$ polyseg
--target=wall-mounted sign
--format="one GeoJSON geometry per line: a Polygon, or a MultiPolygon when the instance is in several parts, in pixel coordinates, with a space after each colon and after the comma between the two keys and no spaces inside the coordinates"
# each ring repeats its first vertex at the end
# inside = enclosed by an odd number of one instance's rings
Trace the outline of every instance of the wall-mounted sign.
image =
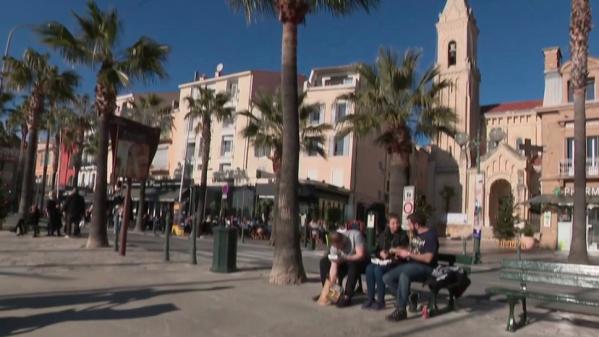
{"type": "Polygon", "coordinates": [[[408,229],[407,221],[407,217],[413,213],[415,208],[414,200],[415,198],[415,186],[405,186],[404,189],[403,201],[402,216],[402,229],[408,229]]]}

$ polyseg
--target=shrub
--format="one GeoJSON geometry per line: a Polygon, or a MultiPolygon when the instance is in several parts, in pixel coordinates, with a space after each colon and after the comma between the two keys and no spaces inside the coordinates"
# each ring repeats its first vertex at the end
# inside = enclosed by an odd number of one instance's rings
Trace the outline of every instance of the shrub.
{"type": "Polygon", "coordinates": [[[514,237],[515,233],[514,224],[516,219],[513,214],[514,212],[514,203],[513,196],[510,195],[500,200],[500,203],[495,226],[493,230],[495,237],[499,239],[510,239],[514,237]]]}

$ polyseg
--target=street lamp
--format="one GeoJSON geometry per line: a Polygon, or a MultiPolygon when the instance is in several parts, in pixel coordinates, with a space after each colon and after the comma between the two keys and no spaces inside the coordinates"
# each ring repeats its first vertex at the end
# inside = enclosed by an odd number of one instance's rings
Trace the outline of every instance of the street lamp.
{"type": "MultiPolygon", "coordinates": [[[[476,161],[477,175],[481,174],[480,161],[480,148],[481,140],[480,129],[479,127],[476,138],[472,139],[465,133],[461,132],[455,135],[455,139],[458,144],[462,149],[467,148],[469,149],[473,147],[476,149],[476,161]]],[[[473,228],[473,234],[474,252],[473,263],[476,264],[480,263],[480,255],[481,257],[480,247],[481,233],[476,229],[478,228],[473,228]]],[[[475,201],[475,216],[480,217],[477,219],[479,222],[482,215],[482,205],[476,205],[476,200],[475,201]]],[[[466,183],[469,179],[466,177],[466,183]]]]}
{"type": "Polygon", "coordinates": [[[0,93],[1,95],[3,91],[4,79],[4,74],[6,71],[6,59],[8,56],[13,36],[14,32],[18,29],[28,27],[32,27],[35,25],[31,24],[19,24],[21,25],[16,25],[10,29],[9,33],[8,34],[4,52],[3,57],[2,65],[0,75],[0,93]]]}

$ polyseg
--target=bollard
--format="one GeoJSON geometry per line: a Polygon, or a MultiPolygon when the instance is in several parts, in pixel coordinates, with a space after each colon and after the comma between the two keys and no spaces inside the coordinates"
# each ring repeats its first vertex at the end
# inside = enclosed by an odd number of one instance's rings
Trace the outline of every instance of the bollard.
{"type": "Polygon", "coordinates": [[[310,248],[311,250],[315,250],[316,242],[316,241],[313,237],[311,240],[311,246],[310,248]]]}
{"type": "Polygon", "coordinates": [[[241,243],[244,243],[245,241],[245,229],[242,225],[241,232],[241,243]]]}
{"type": "Polygon", "coordinates": [[[465,237],[462,238],[462,243],[463,255],[467,255],[467,242],[465,237]]]}

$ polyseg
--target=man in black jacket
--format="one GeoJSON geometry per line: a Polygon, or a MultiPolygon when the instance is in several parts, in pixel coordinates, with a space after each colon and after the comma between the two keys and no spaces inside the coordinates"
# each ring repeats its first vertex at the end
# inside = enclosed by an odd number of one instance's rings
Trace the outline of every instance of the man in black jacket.
{"type": "Polygon", "coordinates": [[[67,219],[65,231],[67,236],[71,235],[78,236],[80,235],[80,231],[79,224],[85,214],[85,202],[83,197],[79,193],[78,188],[75,188],[69,196],[66,201],[65,207],[66,219],[67,219]]]}

